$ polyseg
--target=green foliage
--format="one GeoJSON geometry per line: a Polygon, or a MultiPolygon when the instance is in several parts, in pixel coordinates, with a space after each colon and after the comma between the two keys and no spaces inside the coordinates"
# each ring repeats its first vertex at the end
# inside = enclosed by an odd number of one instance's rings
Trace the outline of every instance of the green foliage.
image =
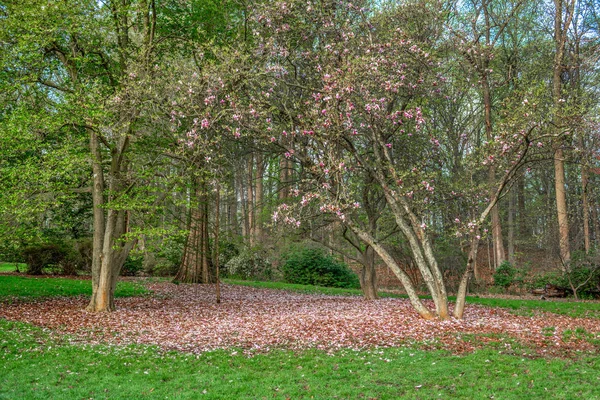
{"type": "Polygon", "coordinates": [[[264,250],[257,248],[247,248],[249,247],[243,249],[239,254],[231,258],[224,266],[224,271],[226,275],[242,279],[272,280],[275,276],[272,264],[264,250]]]}
{"type": "MultiPolygon", "coordinates": [[[[6,300],[15,297],[32,299],[59,296],[75,296],[84,295],[89,296],[93,292],[90,280],[48,277],[38,278],[9,275],[0,275],[0,300],[6,300]]],[[[122,297],[139,296],[148,292],[143,286],[132,282],[121,281],[116,284],[115,296],[122,297]]]]}
{"type": "Polygon", "coordinates": [[[508,261],[504,261],[496,270],[493,276],[495,285],[506,289],[512,284],[515,278],[517,271],[508,261]]]}
{"type": "Polygon", "coordinates": [[[45,268],[49,268],[55,273],[66,275],[72,275],[76,274],[77,270],[81,265],[82,261],[80,254],[75,249],[71,243],[67,242],[58,242],[56,243],[49,243],[29,246],[22,250],[22,257],[27,265],[26,272],[32,275],[39,275],[43,273],[45,268]]]}
{"type": "Polygon", "coordinates": [[[122,276],[136,276],[139,272],[143,270],[143,255],[137,254],[130,254],[127,258],[122,268],[121,273],[122,276]]]}
{"type": "Polygon", "coordinates": [[[42,329],[27,324],[0,320],[0,342],[3,350],[0,354],[0,399],[69,399],[92,398],[129,399],[228,399],[292,398],[339,399],[375,398],[382,399],[478,399],[500,397],[509,399],[532,398],[597,398],[597,377],[600,373],[598,358],[584,357],[574,360],[555,358],[524,357],[527,348],[515,355],[506,354],[492,347],[461,355],[453,355],[444,351],[427,351],[406,347],[358,351],[343,349],[332,354],[316,350],[298,352],[278,350],[250,357],[239,349],[220,350],[197,355],[161,351],[155,347],[139,346],[74,345],[65,340],[53,338],[42,329]],[[470,379],[456,379],[463,375],[470,379]],[[409,370],[413,373],[397,373],[409,370]]]}
{"type": "Polygon", "coordinates": [[[578,252],[573,252],[572,259],[568,269],[563,271],[553,271],[546,273],[537,275],[531,280],[530,288],[542,288],[547,285],[551,285],[566,289],[569,291],[576,290],[579,298],[592,298],[597,297],[600,293],[600,265],[595,254],[588,255],[578,252]]]}
{"type": "Polygon", "coordinates": [[[11,263],[0,262],[0,273],[5,272],[20,272],[25,270],[26,266],[26,264],[18,263],[11,262],[11,263]]]}
{"type": "Polygon", "coordinates": [[[234,241],[230,240],[220,240],[218,244],[219,252],[219,261],[221,265],[225,265],[232,259],[240,254],[239,248],[234,241]]]}
{"type": "Polygon", "coordinates": [[[284,262],[281,268],[285,281],[291,283],[343,288],[356,288],[360,287],[358,276],[351,271],[345,264],[326,254],[322,249],[303,246],[293,246],[288,253],[284,255],[284,262]]]}
{"type": "Polygon", "coordinates": [[[162,238],[154,254],[156,258],[156,262],[151,269],[146,271],[154,276],[173,276],[177,271],[181,262],[183,254],[183,250],[185,242],[185,235],[177,234],[173,235],[168,235],[162,238]]]}

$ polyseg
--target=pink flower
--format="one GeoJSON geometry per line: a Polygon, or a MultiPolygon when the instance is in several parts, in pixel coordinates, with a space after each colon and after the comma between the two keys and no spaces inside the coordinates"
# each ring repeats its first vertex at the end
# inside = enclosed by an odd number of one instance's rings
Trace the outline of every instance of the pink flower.
{"type": "Polygon", "coordinates": [[[384,145],[388,148],[392,148],[392,144],[390,143],[388,143],[384,145]]]}
{"type": "Polygon", "coordinates": [[[209,127],[209,122],[206,118],[201,121],[201,128],[205,129],[209,127]]]}

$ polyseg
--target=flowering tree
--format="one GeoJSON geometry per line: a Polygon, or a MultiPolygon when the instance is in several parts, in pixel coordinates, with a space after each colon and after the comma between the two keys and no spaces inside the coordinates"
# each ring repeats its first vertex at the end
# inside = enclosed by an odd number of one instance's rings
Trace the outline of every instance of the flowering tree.
{"type": "MultiPolygon", "coordinates": [[[[374,250],[401,281],[415,309],[426,319],[449,317],[447,294],[443,275],[436,259],[429,235],[433,222],[432,215],[438,202],[468,195],[450,190],[439,193],[437,183],[442,181],[445,173],[440,153],[446,144],[427,124],[427,101],[442,95],[445,78],[437,72],[440,65],[432,49],[441,32],[436,28],[443,17],[435,3],[410,4],[380,13],[370,11],[360,3],[339,2],[327,7],[309,2],[279,2],[256,13],[256,35],[260,38],[258,50],[268,61],[261,66],[265,78],[254,102],[266,105],[260,111],[252,110],[256,125],[269,132],[270,140],[285,148],[285,157],[296,159],[303,167],[306,175],[295,194],[298,201],[293,204],[282,204],[273,216],[274,220],[297,226],[301,226],[303,212],[311,207],[334,216],[374,250]],[[418,296],[414,283],[389,252],[364,226],[358,185],[360,176],[366,173],[380,189],[397,227],[407,242],[424,283],[433,299],[435,311],[428,309],[418,296]],[[414,19],[427,27],[429,42],[417,41],[410,28],[414,19]],[[389,21],[408,28],[390,28],[389,21]]],[[[479,191],[472,204],[479,214],[469,222],[457,221],[471,237],[471,252],[465,274],[460,286],[454,316],[462,317],[467,285],[472,269],[480,236],[479,230],[507,184],[521,165],[530,146],[530,136],[536,125],[527,126],[527,120],[524,128],[507,125],[507,132],[498,135],[479,151],[467,146],[473,164],[480,168],[493,163],[505,173],[494,182],[493,196],[483,197],[479,191]]]]}

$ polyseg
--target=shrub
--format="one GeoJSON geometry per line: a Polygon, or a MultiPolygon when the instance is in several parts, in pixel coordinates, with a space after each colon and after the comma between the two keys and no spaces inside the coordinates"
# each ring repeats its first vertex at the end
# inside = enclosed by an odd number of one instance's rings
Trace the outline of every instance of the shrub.
{"type": "Polygon", "coordinates": [[[507,288],[514,282],[517,271],[508,261],[504,261],[496,270],[493,276],[494,280],[494,285],[503,288],[507,288]]]}
{"type": "Polygon", "coordinates": [[[281,268],[286,282],[291,283],[343,288],[360,288],[358,276],[351,271],[345,264],[326,254],[322,249],[306,247],[291,248],[293,249],[284,257],[284,263],[281,268]]]}
{"type": "Polygon", "coordinates": [[[81,257],[72,245],[68,243],[47,243],[45,244],[32,245],[23,249],[22,254],[24,260],[27,265],[26,272],[33,275],[39,275],[43,273],[45,268],[51,269],[54,273],[66,275],[75,275],[82,262],[81,257]]]}
{"type": "Polygon", "coordinates": [[[229,276],[243,279],[272,280],[274,277],[274,271],[271,263],[264,251],[259,249],[245,248],[237,255],[232,257],[224,266],[224,272],[229,276]]]}
{"type": "Polygon", "coordinates": [[[127,258],[122,268],[121,273],[122,276],[136,276],[138,272],[142,271],[143,267],[143,255],[139,254],[130,254],[127,258]]]}
{"type": "Polygon", "coordinates": [[[81,262],[79,266],[80,269],[87,272],[91,272],[93,249],[92,238],[83,238],[76,241],[74,246],[77,252],[79,253],[81,262]]]}

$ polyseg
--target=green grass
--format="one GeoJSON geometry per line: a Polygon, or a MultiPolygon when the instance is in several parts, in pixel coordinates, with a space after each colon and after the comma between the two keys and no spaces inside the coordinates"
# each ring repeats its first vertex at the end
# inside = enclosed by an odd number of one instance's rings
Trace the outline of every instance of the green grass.
{"type": "MultiPolygon", "coordinates": [[[[483,298],[475,296],[467,296],[467,304],[480,304],[485,306],[507,308],[519,315],[532,315],[538,312],[550,312],[571,317],[583,317],[596,318],[600,319],[600,302],[552,301],[491,298],[483,298]]],[[[262,288],[267,288],[292,291],[301,293],[335,295],[358,296],[362,295],[361,291],[357,289],[346,289],[330,288],[307,285],[290,284],[282,282],[271,282],[249,281],[229,279],[225,279],[224,282],[234,284],[262,288]]],[[[397,294],[386,292],[379,292],[380,297],[406,298],[406,295],[397,294]]],[[[450,299],[452,301],[456,298],[451,296],[450,299]]],[[[427,296],[421,296],[424,298],[431,298],[427,296]]]]}
{"type": "MultiPolygon", "coordinates": [[[[10,275],[0,275],[0,300],[12,299],[16,297],[21,298],[35,298],[59,296],[68,296],[91,295],[92,291],[91,281],[78,279],[66,278],[42,277],[38,278],[10,275]]],[[[115,296],[120,297],[124,297],[141,295],[147,293],[147,290],[141,285],[134,282],[124,281],[119,281],[115,292],[115,296]]]]}
{"type": "Polygon", "coordinates": [[[0,320],[0,399],[79,399],[83,398],[106,399],[247,399],[279,398],[350,399],[368,398],[387,399],[466,399],[500,398],[504,399],[539,398],[568,399],[576,398],[599,399],[600,358],[583,358],[576,360],[533,358],[503,354],[490,349],[459,356],[440,351],[426,351],[403,348],[363,351],[341,350],[331,355],[315,350],[296,353],[280,350],[248,357],[240,351],[222,350],[206,353],[199,356],[173,352],[165,353],[151,347],[140,346],[72,345],[65,340],[53,341],[43,330],[24,324],[0,320]]]}
{"type": "Polygon", "coordinates": [[[509,299],[488,298],[468,297],[467,302],[480,304],[492,307],[499,307],[508,308],[516,313],[520,315],[532,315],[538,312],[548,312],[573,317],[581,317],[596,318],[600,319],[600,302],[559,301],[545,300],[531,300],[509,299]]]}
{"type": "Polygon", "coordinates": [[[18,266],[20,270],[21,271],[25,270],[26,264],[20,263],[12,263],[0,262],[0,273],[5,272],[15,272],[18,266]]]}

